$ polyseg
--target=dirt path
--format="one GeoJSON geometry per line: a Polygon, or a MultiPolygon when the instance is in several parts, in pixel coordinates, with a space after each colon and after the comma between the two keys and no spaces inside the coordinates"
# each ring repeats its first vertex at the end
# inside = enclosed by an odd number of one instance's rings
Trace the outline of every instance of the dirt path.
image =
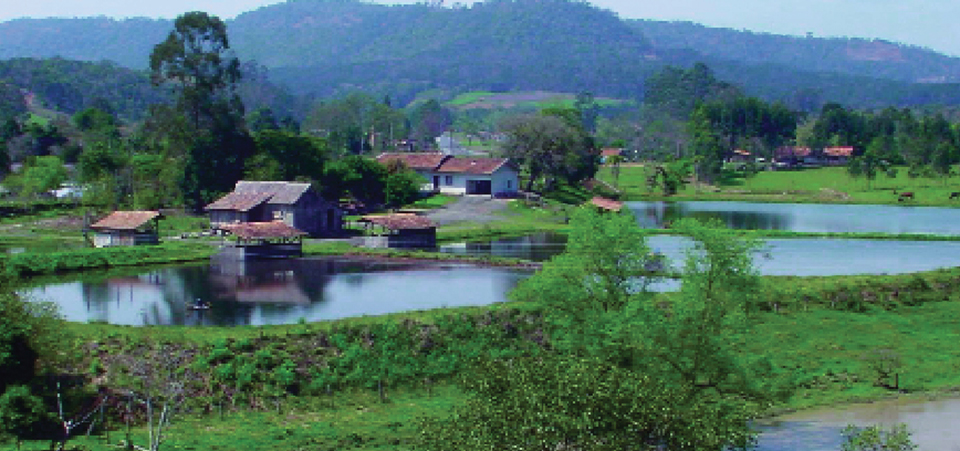
{"type": "Polygon", "coordinates": [[[507,207],[509,200],[495,199],[485,196],[463,196],[455,202],[448,205],[444,208],[430,211],[425,215],[440,226],[461,222],[467,222],[486,223],[504,220],[504,216],[497,214],[507,207]]]}

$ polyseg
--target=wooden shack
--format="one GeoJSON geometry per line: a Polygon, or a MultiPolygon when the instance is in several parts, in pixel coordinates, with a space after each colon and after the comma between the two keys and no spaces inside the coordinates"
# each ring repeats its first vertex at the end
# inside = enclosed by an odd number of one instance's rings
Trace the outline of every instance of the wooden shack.
{"type": "Polygon", "coordinates": [[[250,222],[234,224],[223,224],[220,229],[227,233],[227,244],[222,251],[223,255],[240,259],[302,257],[302,240],[306,233],[288,225],[282,221],[273,221],[271,222],[250,222]]]}
{"type": "Polygon", "coordinates": [[[376,235],[361,238],[361,246],[376,248],[436,248],[436,224],[428,218],[411,214],[392,214],[390,215],[365,216],[358,221],[365,225],[366,229],[376,235]]]}
{"type": "Polygon", "coordinates": [[[210,213],[211,227],[215,230],[225,230],[225,226],[243,223],[281,221],[312,236],[336,236],[342,233],[342,212],[337,203],[323,199],[309,183],[252,181],[238,181],[234,191],[207,206],[206,210],[210,213]]]}
{"type": "Polygon", "coordinates": [[[159,243],[159,221],[163,215],[158,211],[118,211],[111,214],[90,226],[94,233],[93,245],[98,248],[120,246],[150,245],[159,243]]]}

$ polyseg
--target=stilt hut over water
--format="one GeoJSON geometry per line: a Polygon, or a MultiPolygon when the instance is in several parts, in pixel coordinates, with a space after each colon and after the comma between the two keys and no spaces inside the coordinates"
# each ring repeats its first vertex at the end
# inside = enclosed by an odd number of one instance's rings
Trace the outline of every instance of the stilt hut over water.
{"type": "Polygon", "coordinates": [[[365,216],[359,220],[370,231],[378,235],[365,237],[361,240],[364,247],[381,248],[436,248],[436,231],[437,225],[430,219],[412,214],[390,214],[392,215],[365,216]]]}
{"type": "Polygon", "coordinates": [[[223,253],[240,259],[263,258],[281,258],[302,256],[302,240],[306,233],[286,224],[282,221],[273,221],[271,222],[253,222],[221,225],[221,229],[230,235],[226,238],[231,242],[224,248],[223,253]]]}
{"type": "Polygon", "coordinates": [[[163,215],[158,211],[117,211],[89,226],[94,232],[93,243],[95,247],[129,246],[155,244],[159,244],[159,221],[163,215]]]}

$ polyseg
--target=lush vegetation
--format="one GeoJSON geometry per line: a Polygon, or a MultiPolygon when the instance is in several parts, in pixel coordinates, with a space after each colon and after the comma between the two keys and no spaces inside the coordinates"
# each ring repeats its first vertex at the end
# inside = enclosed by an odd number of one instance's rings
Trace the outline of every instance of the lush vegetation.
{"type": "MultiPolygon", "coordinates": [[[[950,197],[953,192],[960,190],[960,179],[924,176],[910,178],[905,167],[898,168],[896,178],[881,176],[872,182],[851,176],[845,167],[828,167],[788,171],[764,171],[751,174],[729,170],[724,172],[717,184],[711,187],[698,184],[687,184],[670,199],[677,200],[732,200],[766,202],[837,203],[920,205],[937,206],[956,206],[956,200],[950,197]],[[899,192],[914,192],[913,200],[900,201],[899,192]]],[[[649,166],[636,165],[621,166],[619,177],[614,179],[610,166],[601,168],[598,177],[618,186],[623,192],[623,198],[635,200],[654,198],[661,198],[661,188],[647,184],[654,170],[649,166]]]]}

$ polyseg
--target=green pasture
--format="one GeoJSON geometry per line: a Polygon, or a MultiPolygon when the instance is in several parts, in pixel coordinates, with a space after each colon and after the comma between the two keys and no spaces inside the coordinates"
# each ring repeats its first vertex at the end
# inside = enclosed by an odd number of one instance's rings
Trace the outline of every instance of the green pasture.
{"type": "MultiPolygon", "coordinates": [[[[960,355],[955,352],[960,330],[955,320],[960,314],[960,303],[956,297],[948,302],[933,302],[889,311],[874,309],[859,313],[824,309],[793,313],[761,313],[754,316],[754,326],[739,338],[746,352],[765,357],[796,385],[796,393],[788,402],[773,407],[775,412],[816,406],[859,402],[896,396],[928,396],[947,395],[960,386],[960,355]],[[881,351],[898,359],[899,388],[907,393],[879,385],[872,358],[881,351]]],[[[260,404],[194,409],[179,416],[170,429],[164,449],[196,450],[207,449],[283,450],[310,449],[339,450],[414,450],[420,419],[443,416],[466,399],[451,379],[415,382],[387,388],[383,399],[375,388],[340,389],[328,394],[303,394],[260,404]]],[[[70,324],[68,330],[81,343],[122,343],[118,351],[146,340],[191,343],[205,349],[225,340],[240,344],[247,340],[269,340],[268,349],[293,351],[296,340],[334,331],[401,323],[409,320],[431,324],[445,318],[479,315],[505,308],[500,306],[424,312],[352,319],[323,323],[282,326],[225,328],[191,328],[188,335],[182,327],[135,328],[94,324],[70,324]]],[[[93,451],[113,449],[124,438],[123,426],[114,422],[111,432],[82,437],[70,442],[75,448],[93,451]]],[[[131,431],[135,443],[145,443],[146,431],[142,426],[131,431]]],[[[49,442],[25,442],[23,450],[49,449],[49,442]]]]}
{"type": "MultiPolygon", "coordinates": [[[[909,178],[905,168],[899,168],[895,178],[879,175],[871,182],[850,176],[845,167],[827,167],[800,170],[764,171],[748,176],[729,172],[714,186],[690,183],[670,200],[727,200],[769,202],[885,204],[921,205],[928,206],[960,206],[960,199],[950,199],[950,193],[960,191],[960,177],[944,178],[919,177],[909,178]],[[898,193],[914,192],[914,199],[900,202],[898,193]]],[[[614,179],[610,166],[604,166],[598,174],[598,178],[619,187],[625,199],[632,200],[663,198],[658,191],[652,191],[646,186],[647,170],[643,165],[625,165],[620,168],[619,179],[614,179]]]]}

